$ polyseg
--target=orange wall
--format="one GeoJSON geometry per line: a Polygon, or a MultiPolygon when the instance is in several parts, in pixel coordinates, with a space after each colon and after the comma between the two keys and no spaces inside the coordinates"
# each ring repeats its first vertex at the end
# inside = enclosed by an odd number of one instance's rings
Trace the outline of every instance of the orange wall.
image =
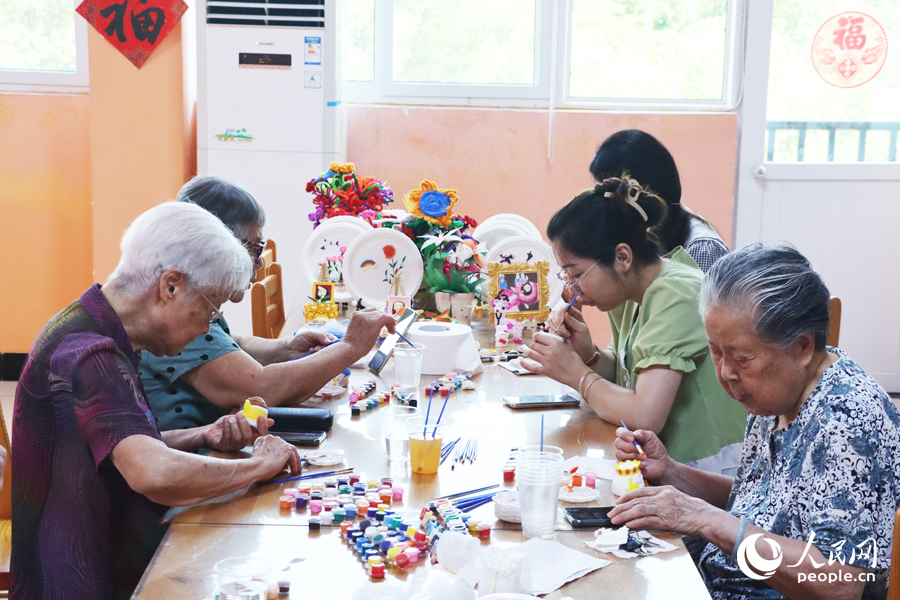
{"type": "MultiPolygon", "coordinates": [[[[425,177],[461,193],[456,209],[481,221],[496,213],[509,212],[528,217],[542,232],[553,213],[591,183],[588,166],[599,143],[612,132],[628,128],[642,128],[660,139],[674,155],[682,179],[684,203],[710,220],[728,242],[731,238],[738,118],[733,114],[621,114],[580,111],[558,111],[555,118],[555,152],[552,164],[547,157],[548,117],[546,111],[375,107],[358,106],[346,108],[348,125],[347,159],[355,163],[359,172],[386,180],[399,199],[425,177]]],[[[594,311],[588,315],[598,344],[608,343],[609,329],[605,317],[594,311]]]]}
{"type": "Polygon", "coordinates": [[[27,352],[36,336],[49,318],[79,296],[92,282],[91,223],[90,120],[90,101],[88,95],[38,94],[0,94],[0,251],[4,289],[0,295],[0,352],[27,352]]]}

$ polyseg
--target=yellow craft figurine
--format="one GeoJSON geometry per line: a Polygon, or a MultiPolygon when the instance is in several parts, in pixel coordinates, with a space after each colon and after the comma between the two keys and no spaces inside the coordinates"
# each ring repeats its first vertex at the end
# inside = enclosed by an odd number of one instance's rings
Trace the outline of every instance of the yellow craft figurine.
{"type": "Polygon", "coordinates": [[[636,460],[629,460],[617,464],[615,468],[616,474],[612,481],[611,488],[612,493],[617,496],[621,496],[628,492],[639,488],[644,485],[642,474],[640,470],[641,462],[636,460]]]}
{"type": "Polygon", "coordinates": [[[268,419],[268,411],[261,398],[254,397],[252,398],[246,399],[242,410],[238,412],[245,417],[253,427],[257,427],[257,420],[260,415],[268,419]]]}

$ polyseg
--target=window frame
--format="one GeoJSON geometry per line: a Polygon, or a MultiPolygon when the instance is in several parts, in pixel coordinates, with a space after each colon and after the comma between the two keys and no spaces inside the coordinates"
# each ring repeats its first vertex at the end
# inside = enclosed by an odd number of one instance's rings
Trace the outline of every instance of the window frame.
{"type": "Polygon", "coordinates": [[[374,81],[342,80],[343,94],[347,103],[493,107],[516,108],[544,108],[553,107],[565,109],[704,111],[732,111],[740,101],[740,84],[742,75],[743,53],[745,30],[747,0],[727,0],[724,73],[721,99],[709,100],[643,99],[587,97],[573,97],[569,93],[571,50],[572,0],[536,0],[535,23],[535,83],[530,85],[506,84],[446,84],[393,82],[393,0],[375,0],[374,61],[374,81]]]}
{"type": "Polygon", "coordinates": [[[74,0],[72,11],[74,22],[75,32],[76,72],[61,71],[35,70],[0,69],[0,92],[19,92],[26,93],[43,92],[76,93],[89,91],[88,30],[88,22],[74,10],[81,0],[74,0]]]}

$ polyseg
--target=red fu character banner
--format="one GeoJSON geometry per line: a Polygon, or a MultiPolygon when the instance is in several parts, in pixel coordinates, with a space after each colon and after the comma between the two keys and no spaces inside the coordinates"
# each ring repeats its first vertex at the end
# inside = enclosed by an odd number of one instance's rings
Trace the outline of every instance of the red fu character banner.
{"type": "Polygon", "coordinates": [[[815,36],[812,47],[812,61],[817,74],[826,82],[839,88],[852,88],[860,86],[873,79],[881,70],[886,61],[887,51],[887,36],[885,30],[877,20],[867,14],[858,12],[845,12],[828,19],[820,28],[815,36]]]}
{"type": "Polygon", "coordinates": [[[181,0],[84,0],[76,10],[108,41],[115,47],[131,62],[140,69],[151,54],[172,30],[189,7],[181,0]]]}

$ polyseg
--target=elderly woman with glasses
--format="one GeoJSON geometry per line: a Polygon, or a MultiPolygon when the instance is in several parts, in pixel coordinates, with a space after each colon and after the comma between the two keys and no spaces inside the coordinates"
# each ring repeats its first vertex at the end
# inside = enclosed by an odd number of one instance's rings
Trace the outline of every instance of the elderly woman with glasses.
{"type": "Polygon", "coordinates": [[[829,322],[829,293],[823,281],[799,252],[789,247],[754,245],[722,258],[710,271],[702,289],[701,308],[718,379],[733,401],[749,413],[739,471],[735,479],[698,471],[675,461],[653,432],[618,430],[617,459],[638,458],[632,441],[638,440],[647,455],[640,458],[645,479],[656,485],[625,494],[610,515],[614,523],[640,528],[652,527],[700,537],[708,541],[698,566],[715,600],[804,598],[841,599],[885,599],[887,591],[894,517],[900,492],[900,413],[882,387],[844,351],[825,346],[829,322]]]}
{"type": "MultiPolygon", "coordinates": [[[[366,354],[373,346],[383,326],[393,331],[394,319],[378,310],[354,312],[345,335],[340,342],[300,360],[291,360],[309,351],[329,344],[335,339],[327,334],[303,329],[295,336],[278,339],[266,339],[232,333],[225,318],[217,311],[208,332],[196,337],[177,356],[157,356],[144,351],[141,367],[141,377],[152,409],[163,431],[205,425],[238,407],[249,397],[260,397],[270,406],[301,402],[309,398],[324,385],[366,354]]],[[[263,237],[265,213],[255,197],[242,187],[220,177],[200,175],[184,185],[177,197],[177,201],[195,204],[217,216],[242,244],[254,261],[252,278],[262,265],[261,256],[266,243],[263,237]]],[[[245,293],[242,288],[230,297],[231,301],[239,303],[245,293]]]]}
{"type": "Polygon", "coordinates": [[[579,309],[557,311],[550,318],[548,333],[537,333],[522,362],[526,369],[546,375],[579,391],[587,403],[606,421],[617,424],[623,420],[631,427],[655,431],[667,445],[673,457],[708,471],[734,473],[738,464],[745,416],[718,385],[698,307],[703,274],[681,247],[660,258],[658,242],[649,230],[662,221],[666,213],[666,202],[644,191],[634,179],[607,179],[577,197],[555,214],[546,229],[555,255],[562,268],[561,278],[577,293],[579,300],[608,314],[613,336],[609,349],[598,349],[579,309]]]}
{"type": "Polygon", "coordinates": [[[254,482],[267,480],[287,466],[295,473],[301,469],[297,450],[279,438],[266,435],[269,422],[260,416],[255,433],[243,416],[227,416],[206,427],[160,433],[146,400],[138,374],[141,350],[174,357],[195,337],[206,333],[219,305],[236,291],[245,289],[252,267],[246,252],[219,220],[196,206],[171,202],[158,206],[137,217],[123,237],[121,261],[105,285],[95,285],[51,320],[34,342],[16,390],[12,440],[13,484],[11,598],[129,598],[166,530],[160,521],[167,507],[191,505],[248,487],[254,482]],[[224,451],[240,449],[254,441],[252,458],[225,461],[192,453],[203,446],[224,451]]]}

